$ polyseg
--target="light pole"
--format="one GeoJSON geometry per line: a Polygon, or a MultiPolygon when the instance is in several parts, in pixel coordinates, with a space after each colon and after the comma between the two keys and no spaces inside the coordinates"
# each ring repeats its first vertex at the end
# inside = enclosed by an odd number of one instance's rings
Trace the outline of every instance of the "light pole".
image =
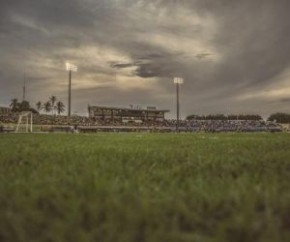
{"type": "Polygon", "coordinates": [[[69,73],[69,77],[68,92],[68,117],[72,116],[71,115],[71,86],[72,72],[77,72],[77,66],[69,63],[66,63],[66,69],[69,73]]]}
{"type": "Polygon", "coordinates": [[[179,85],[184,83],[184,82],[183,78],[179,77],[174,77],[174,84],[176,84],[176,121],[177,119],[176,126],[176,132],[179,132],[179,124],[180,114],[179,105],[180,107],[179,98],[179,85]]]}

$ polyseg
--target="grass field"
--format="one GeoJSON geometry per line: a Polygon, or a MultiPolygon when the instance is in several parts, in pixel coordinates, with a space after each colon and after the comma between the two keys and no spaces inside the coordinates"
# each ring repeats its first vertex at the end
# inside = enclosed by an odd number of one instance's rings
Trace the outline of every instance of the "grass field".
{"type": "Polygon", "coordinates": [[[145,242],[196,242],[235,242],[248,241],[282,242],[290,241],[290,134],[107,134],[77,135],[69,134],[0,134],[0,241],[14,242],[23,241],[52,241],[145,242]]]}

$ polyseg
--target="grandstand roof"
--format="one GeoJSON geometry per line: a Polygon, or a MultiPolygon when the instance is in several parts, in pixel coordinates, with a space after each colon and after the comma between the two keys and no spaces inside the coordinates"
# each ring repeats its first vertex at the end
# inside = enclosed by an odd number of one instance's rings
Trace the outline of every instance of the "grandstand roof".
{"type": "Polygon", "coordinates": [[[168,112],[171,110],[161,109],[143,109],[145,108],[141,109],[131,108],[115,107],[99,106],[88,106],[91,108],[109,109],[110,110],[121,110],[136,111],[140,111],[155,112],[168,112]]]}

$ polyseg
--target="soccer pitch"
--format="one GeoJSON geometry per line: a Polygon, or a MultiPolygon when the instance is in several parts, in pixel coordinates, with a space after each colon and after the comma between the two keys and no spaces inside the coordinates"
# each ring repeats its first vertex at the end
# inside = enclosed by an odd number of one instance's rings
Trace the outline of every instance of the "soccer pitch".
{"type": "Polygon", "coordinates": [[[276,242],[290,241],[290,134],[243,134],[183,134],[102,133],[92,134],[0,134],[0,241],[78,241],[171,242],[218,242],[227,241],[232,242],[247,241],[276,242]]]}

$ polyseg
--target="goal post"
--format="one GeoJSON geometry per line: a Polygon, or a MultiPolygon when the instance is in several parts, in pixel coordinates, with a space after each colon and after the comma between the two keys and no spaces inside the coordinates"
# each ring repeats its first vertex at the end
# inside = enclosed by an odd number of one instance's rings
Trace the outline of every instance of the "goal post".
{"type": "Polygon", "coordinates": [[[26,133],[32,133],[33,131],[33,113],[29,111],[30,112],[24,112],[20,113],[18,120],[17,127],[16,125],[15,133],[23,132],[26,133]]]}

